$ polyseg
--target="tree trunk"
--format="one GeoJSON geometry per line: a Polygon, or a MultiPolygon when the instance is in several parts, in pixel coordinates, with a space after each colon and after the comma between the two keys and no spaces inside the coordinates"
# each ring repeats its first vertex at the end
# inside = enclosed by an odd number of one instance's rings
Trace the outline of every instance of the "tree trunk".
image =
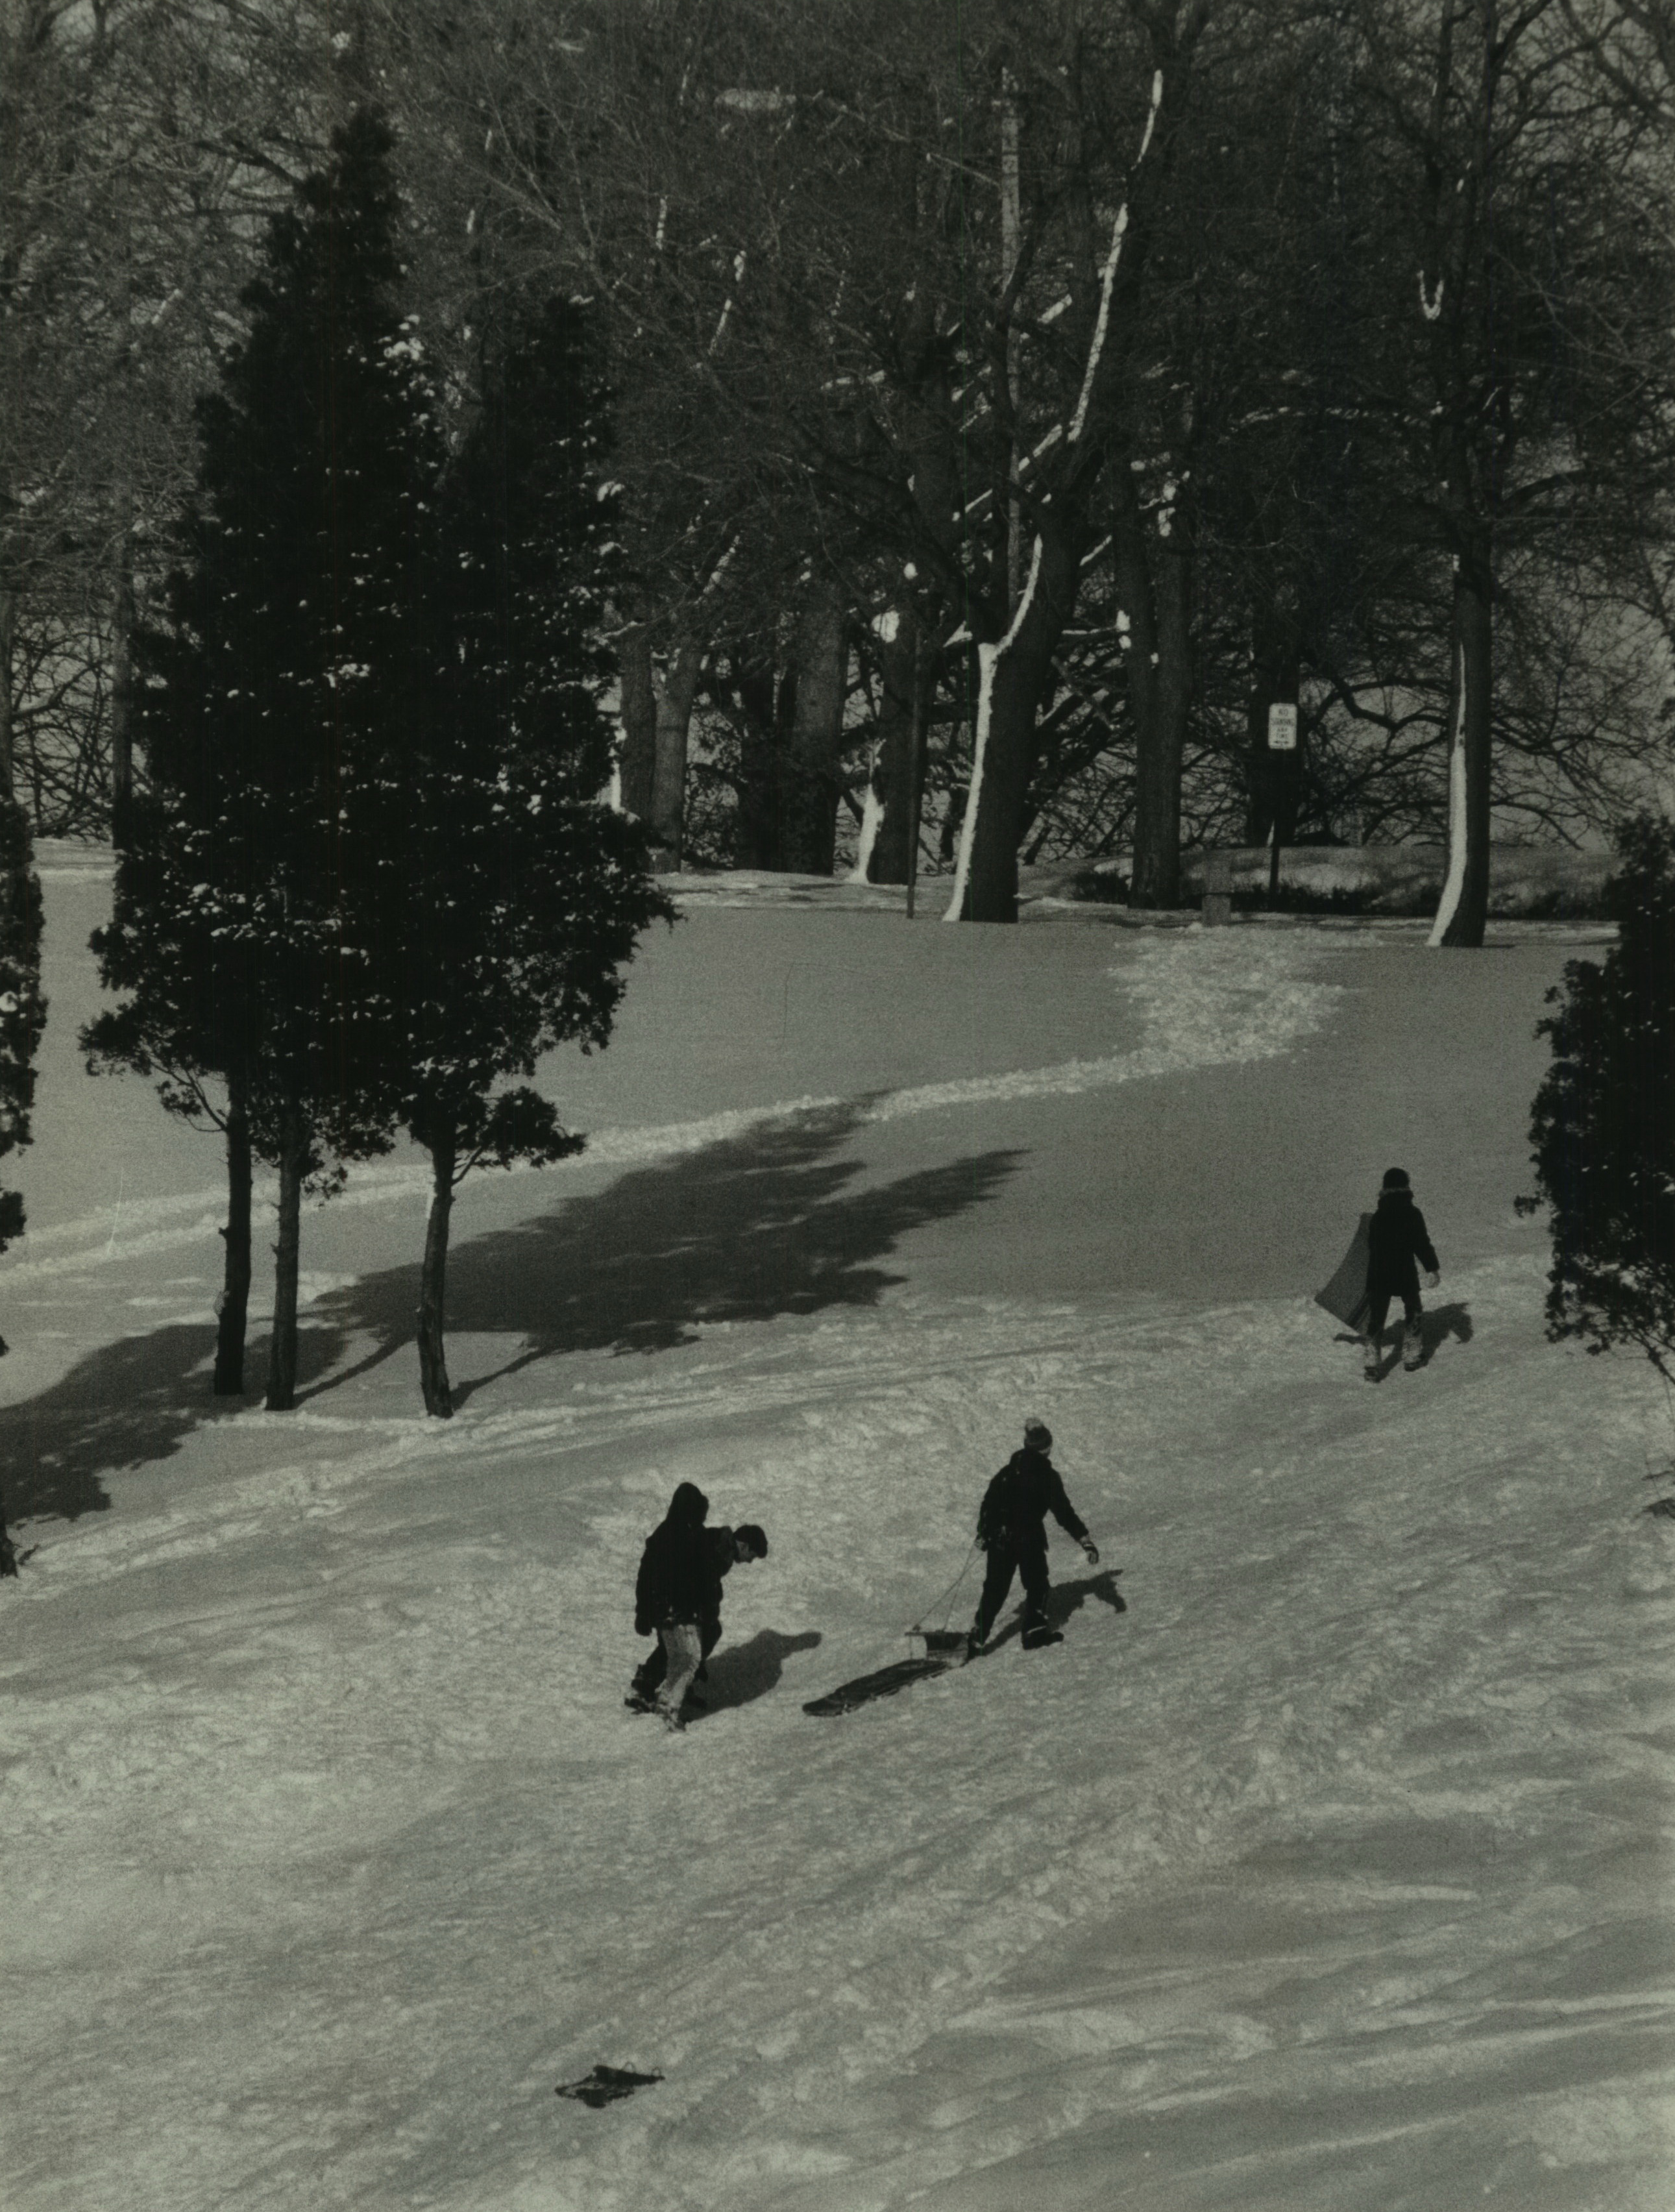
{"type": "Polygon", "coordinates": [[[1253,608],[1251,623],[1251,684],[1247,709],[1247,805],[1244,842],[1249,846],[1273,842],[1277,848],[1294,842],[1300,808],[1302,769],[1301,749],[1276,751],[1269,743],[1268,709],[1276,703],[1298,702],[1300,669],[1296,624],[1270,599],[1253,608]]]}
{"type": "Polygon", "coordinates": [[[689,725],[704,647],[701,641],[689,638],[680,641],[665,678],[659,685],[653,678],[656,701],[655,755],[651,814],[652,843],[662,856],[661,866],[678,870],[683,854],[684,801],[689,725]]]}
{"type": "Polygon", "coordinates": [[[452,1142],[432,1145],[433,1188],[424,1246],[418,1314],[418,1343],[422,1393],[427,1415],[451,1419],[453,1408],[445,1358],[445,1283],[451,1211],[453,1200],[456,1154],[452,1142]]]}
{"type": "Polygon", "coordinates": [[[796,712],[797,671],[794,660],[783,671],[767,659],[747,659],[743,652],[735,656],[733,691],[742,712],[734,843],[735,865],[777,872],[786,867],[786,798],[789,744],[796,712]]]}
{"type": "Polygon", "coordinates": [[[1488,908],[1490,842],[1491,781],[1492,620],[1490,562],[1485,549],[1475,548],[1457,561],[1452,606],[1453,661],[1449,776],[1448,866],[1437,915],[1428,941],[1432,947],[1480,948],[1484,943],[1488,908]]]}
{"type": "Polygon", "coordinates": [[[294,1407],[298,1350],[298,1284],[300,1198],[308,1143],[299,1110],[288,1107],[282,1117],[279,1167],[279,1211],[273,1317],[265,1404],[267,1411],[291,1410],[294,1407]]]}
{"type": "Polygon", "coordinates": [[[848,656],[845,609],[840,586],[829,579],[815,582],[798,624],[796,647],[797,678],[783,810],[784,865],[792,872],[830,875],[834,867],[848,656]]]}
{"type": "Polygon", "coordinates": [[[915,682],[920,681],[919,627],[913,609],[900,610],[895,633],[885,647],[882,664],[882,696],[878,722],[878,756],[871,787],[882,810],[869,859],[866,878],[872,883],[892,884],[907,883],[922,767],[915,757],[915,682]]]}
{"type": "Polygon", "coordinates": [[[226,1133],[228,1195],[228,1222],[222,1235],[225,1241],[223,1284],[219,1311],[213,1395],[242,1396],[248,1299],[252,1277],[252,1161],[248,1122],[241,1099],[236,1093],[230,1098],[226,1133]]]}
{"type": "Polygon", "coordinates": [[[131,735],[133,715],[132,635],[135,623],[135,599],[133,580],[133,500],[131,485],[125,477],[118,490],[112,591],[112,684],[110,714],[112,820],[113,839],[118,851],[124,844],[133,784],[131,735]]]}
{"type": "Polygon", "coordinates": [[[1036,537],[1019,607],[1004,637],[996,644],[980,647],[980,696],[971,781],[953,895],[946,918],[980,921],[1016,922],[1018,852],[1027,824],[1029,787],[1035,764],[1037,714],[1052,679],[1054,653],[1074,610],[1080,583],[1080,537],[1070,515],[1062,515],[1036,537]]]}
{"type": "Polygon", "coordinates": [[[619,714],[623,735],[619,763],[622,805],[625,811],[648,824],[652,818],[657,751],[658,712],[649,627],[638,623],[623,634],[619,652],[619,714]]]}
{"type": "Polygon", "coordinates": [[[1192,675],[1191,629],[1193,553],[1190,512],[1184,496],[1175,506],[1168,535],[1146,525],[1126,453],[1120,451],[1112,473],[1116,494],[1114,538],[1120,601],[1129,619],[1129,649],[1126,659],[1136,746],[1135,804],[1131,904],[1142,908],[1170,908],[1180,902],[1180,786],[1192,675]]]}
{"type": "Polygon", "coordinates": [[[0,580],[0,801],[9,800],[15,797],[13,702],[13,651],[18,593],[14,587],[0,580]]]}

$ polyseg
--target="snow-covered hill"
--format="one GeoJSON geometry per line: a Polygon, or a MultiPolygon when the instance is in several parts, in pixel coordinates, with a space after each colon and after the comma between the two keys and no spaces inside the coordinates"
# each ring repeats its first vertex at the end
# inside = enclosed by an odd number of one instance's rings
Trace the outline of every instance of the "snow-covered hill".
{"type": "Polygon", "coordinates": [[[1544,1341],[1541,1231],[1514,1217],[1543,993],[1577,943],[1526,930],[1480,956],[1427,954],[1416,931],[1122,931],[1057,913],[1011,932],[949,929],[886,910],[707,905],[647,947],[612,1050],[548,1072],[592,1150],[574,1166],[467,1186],[450,1283],[458,1419],[425,1423],[409,1338],[425,1196],[418,1163],[396,1155],[305,1223],[306,1394],[290,1417],[207,1397],[220,1203],[214,1142],[167,1126],[142,1085],[85,1079],[73,1038],[94,998],[82,944],[105,893],[100,872],[58,854],[47,878],[52,1014],[25,1243],[0,1263],[5,1495],[27,1564],[0,1593],[3,2172],[20,2212],[439,2207],[448,2212],[848,2212],[1083,2208],[1653,2212],[1671,2199],[1666,1866],[1672,1523],[1644,1515],[1675,1431],[1646,1370],[1544,1341]],[[1026,1655],[1010,1634],[980,1662],[834,1721],[804,1703],[905,1653],[907,1623],[969,1619],[974,1505],[1028,1412],[1043,1415],[1102,1565],[1054,1541],[1065,1643],[1026,1655]],[[676,1739],[623,1709],[638,1547],[681,1479],[770,1532],[769,1559],[733,1575],[708,1715],[676,1739]],[[1410,1168],[1445,1262],[1425,1368],[1370,1387],[1309,1296],[1393,1160],[1410,1168]],[[598,2111],[553,2094],[601,2062],[664,2078],[598,2111]]]}

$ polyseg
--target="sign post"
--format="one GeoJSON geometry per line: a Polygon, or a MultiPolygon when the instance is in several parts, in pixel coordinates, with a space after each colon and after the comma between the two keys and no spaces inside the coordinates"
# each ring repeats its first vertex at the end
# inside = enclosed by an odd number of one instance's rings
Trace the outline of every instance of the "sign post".
{"type": "Polygon", "coordinates": [[[1277,756],[1272,764],[1277,773],[1270,781],[1276,793],[1271,829],[1268,902],[1271,912],[1277,903],[1280,869],[1279,815],[1277,779],[1281,761],[1288,757],[1294,763],[1297,749],[1298,708],[1294,702],[1271,702],[1267,708],[1267,744],[1271,757],[1277,756]]]}

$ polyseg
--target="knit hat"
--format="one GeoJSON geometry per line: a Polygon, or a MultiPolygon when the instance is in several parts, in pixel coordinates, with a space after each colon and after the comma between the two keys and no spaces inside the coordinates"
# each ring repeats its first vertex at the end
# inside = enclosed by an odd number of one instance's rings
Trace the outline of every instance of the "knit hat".
{"type": "Polygon", "coordinates": [[[1406,1189],[1410,1188],[1410,1178],[1407,1171],[1399,1167],[1391,1167],[1384,1172],[1381,1183],[1381,1189],[1406,1189]]]}
{"type": "Polygon", "coordinates": [[[1044,1422],[1035,1417],[1029,1417],[1024,1421],[1023,1432],[1026,1445],[1044,1451],[1050,1449],[1053,1441],[1052,1433],[1044,1422]]]}

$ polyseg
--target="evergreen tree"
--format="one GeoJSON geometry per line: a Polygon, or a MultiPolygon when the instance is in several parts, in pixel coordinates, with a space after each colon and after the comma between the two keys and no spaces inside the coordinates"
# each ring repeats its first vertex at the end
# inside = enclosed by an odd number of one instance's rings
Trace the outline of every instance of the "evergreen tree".
{"type": "MultiPolygon", "coordinates": [[[[136,722],[151,772],[128,826],[112,925],[94,939],[106,986],[130,994],[117,1022],[88,1033],[90,1048],[163,1076],[163,1103],[178,1111],[203,1103],[204,1073],[225,1079],[230,1133],[279,1170],[279,1230],[267,1405],[281,1410],[294,1403],[300,1206],[305,1183],[331,1188],[345,1160],[387,1148],[398,1095],[371,935],[382,860],[361,827],[385,811],[403,733],[416,719],[435,444],[410,329],[398,315],[398,210],[386,127],[364,111],[334,137],[329,164],[300,187],[300,207],[270,224],[263,268],[243,295],[250,326],[198,408],[203,447],[197,500],[183,521],[164,622],[137,638],[136,722]]],[[[240,1237],[236,1162],[228,1237],[229,1294],[240,1237]]]]}
{"type": "MultiPolygon", "coordinates": [[[[8,779],[0,799],[0,1158],[31,1142],[31,1115],[36,1077],[33,1061],[46,1020],[46,1005],[39,987],[42,907],[39,881],[34,872],[27,816],[9,792],[9,759],[0,754],[0,770],[8,779]]],[[[26,1214],[21,1193],[0,1188],[0,1253],[23,1232],[26,1214]]],[[[0,1499],[0,1575],[16,1573],[15,1554],[8,1536],[0,1499]]]]}
{"type": "Polygon", "coordinates": [[[606,1042],[637,933],[672,908],[651,882],[640,825],[597,802],[610,773],[610,734],[597,696],[611,668],[598,637],[613,564],[614,501],[597,481],[604,436],[600,396],[587,368],[580,311],[555,302],[507,350],[447,479],[430,631],[434,647],[411,761],[381,787],[388,814],[372,832],[389,890],[381,968],[392,997],[391,1051],[400,1068],[400,1121],[432,1157],[434,1182],[422,1271],[418,1341],[426,1410],[452,1413],[443,1343],[445,1270],[453,1190],[474,1165],[549,1162],[581,1149],[549,1102],[527,1085],[499,1088],[564,1040],[591,1048],[606,1042]]]}
{"type": "Polygon", "coordinates": [[[1552,1044],[1553,1063],[1535,1098],[1531,1130],[1539,1196],[1519,1200],[1525,1212],[1545,1200],[1551,1209],[1552,1257],[1545,1310],[1551,1338],[1580,1337],[1593,1353],[1620,1342],[1637,1344],[1667,1379],[1675,1353],[1675,823],[1641,818],[1619,836],[1620,866],[1606,889],[1620,936],[1603,963],[1569,963],[1563,988],[1548,994],[1560,1009],[1539,1025],[1552,1044]]]}

